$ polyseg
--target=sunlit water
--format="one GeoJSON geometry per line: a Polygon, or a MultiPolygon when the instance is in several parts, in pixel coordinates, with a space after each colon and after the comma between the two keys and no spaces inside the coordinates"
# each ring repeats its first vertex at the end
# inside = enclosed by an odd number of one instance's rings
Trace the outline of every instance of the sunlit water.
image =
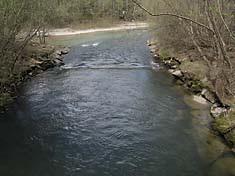
{"type": "Polygon", "coordinates": [[[184,104],[182,95],[173,87],[172,78],[161,70],[155,71],[150,68],[151,56],[146,45],[148,35],[146,31],[136,30],[137,31],[102,33],[59,38],[59,42],[65,45],[72,45],[72,49],[65,59],[66,66],[60,68],[56,68],[40,74],[30,81],[23,87],[21,95],[17,101],[7,113],[1,115],[0,126],[0,176],[6,176],[194,176],[203,175],[206,169],[198,152],[197,146],[193,136],[192,123],[192,117],[189,107],[184,104]]]}

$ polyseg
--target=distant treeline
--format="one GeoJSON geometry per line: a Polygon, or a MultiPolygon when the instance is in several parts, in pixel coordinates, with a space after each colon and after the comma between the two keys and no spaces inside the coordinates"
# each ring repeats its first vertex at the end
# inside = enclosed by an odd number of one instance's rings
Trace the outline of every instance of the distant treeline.
{"type": "Polygon", "coordinates": [[[96,20],[102,18],[102,19],[107,18],[117,20],[123,20],[127,21],[138,20],[144,19],[145,13],[138,8],[136,6],[131,0],[58,0],[54,1],[46,2],[50,12],[50,16],[48,16],[47,20],[49,24],[56,25],[76,23],[80,23],[85,22],[91,20],[96,20]]]}

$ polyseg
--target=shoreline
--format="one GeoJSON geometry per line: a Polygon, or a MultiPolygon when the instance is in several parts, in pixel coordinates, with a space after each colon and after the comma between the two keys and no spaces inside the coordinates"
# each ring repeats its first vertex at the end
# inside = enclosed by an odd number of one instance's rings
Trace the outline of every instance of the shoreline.
{"type": "Polygon", "coordinates": [[[5,83],[4,88],[5,86],[5,91],[1,91],[0,94],[0,113],[6,111],[8,107],[9,106],[10,106],[19,95],[18,96],[18,91],[23,84],[28,80],[33,78],[35,76],[51,68],[63,66],[64,64],[63,60],[64,56],[68,54],[70,50],[70,48],[66,47],[58,49],[55,49],[54,47],[47,45],[40,45],[39,43],[31,42],[27,48],[31,51],[23,56],[27,58],[27,59],[26,63],[17,65],[20,69],[16,72],[14,74],[10,79],[9,77],[9,81],[5,83]]]}
{"type": "MultiPolygon", "coordinates": [[[[11,80],[4,84],[5,90],[0,92],[0,112],[5,111],[9,105],[13,103],[18,96],[18,90],[27,80],[32,78],[37,75],[49,69],[54,67],[58,67],[64,65],[63,61],[63,57],[71,51],[69,47],[56,48],[50,45],[43,45],[36,42],[32,41],[26,49],[26,52],[24,56],[28,59],[23,64],[19,63],[19,70],[15,73],[13,77],[9,78],[11,80]]],[[[130,23],[125,23],[119,24],[113,27],[102,28],[98,28],[82,30],[77,30],[70,28],[65,28],[59,29],[49,30],[49,36],[61,36],[74,35],[90,33],[101,32],[128,30],[146,28],[148,27],[148,23],[132,22],[130,23]]]]}
{"type": "Polygon", "coordinates": [[[189,71],[182,66],[186,62],[190,62],[191,69],[195,63],[188,60],[188,58],[181,58],[168,56],[167,54],[161,56],[161,47],[156,43],[158,42],[154,41],[148,41],[147,44],[149,47],[154,59],[153,61],[161,62],[165,65],[165,69],[174,77],[176,81],[176,85],[178,85],[186,89],[192,96],[192,100],[202,105],[207,105],[210,107],[209,110],[212,122],[208,124],[211,130],[217,134],[217,136],[221,137],[231,149],[231,153],[232,151],[235,155],[235,127],[232,123],[235,122],[235,114],[234,110],[230,107],[224,107],[221,103],[216,95],[214,89],[206,85],[204,80],[200,79],[196,72],[192,71],[194,70],[189,71]]]}
{"type": "Polygon", "coordinates": [[[49,36],[58,36],[75,35],[84,34],[100,32],[118,31],[123,30],[129,30],[136,29],[147,28],[150,26],[146,23],[136,22],[129,22],[131,23],[126,23],[117,25],[113,27],[100,28],[84,29],[82,30],[69,28],[53,29],[49,30],[48,32],[49,36]]]}

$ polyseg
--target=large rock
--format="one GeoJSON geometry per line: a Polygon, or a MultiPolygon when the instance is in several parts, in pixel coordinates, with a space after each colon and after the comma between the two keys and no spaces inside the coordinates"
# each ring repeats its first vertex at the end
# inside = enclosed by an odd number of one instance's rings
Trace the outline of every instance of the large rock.
{"type": "Polygon", "coordinates": [[[57,50],[55,53],[56,55],[61,56],[62,55],[61,50],[57,50]]]}
{"type": "Polygon", "coordinates": [[[54,60],[55,66],[59,66],[64,65],[63,61],[60,60],[60,59],[56,59],[54,60]]]}
{"type": "Polygon", "coordinates": [[[174,70],[176,71],[172,72],[172,75],[178,77],[182,77],[183,75],[181,71],[182,70],[174,70]]]}
{"type": "Polygon", "coordinates": [[[212,116],[215,118],[217,118],[228,111],[227,110],[225,107],[221,107],[217,104],[213,104],[210,111],[212,116]]]}
{"type": "Polygon", "coordinates": [[[227,134],[232,131],[235,127],[235,113],[231,111],[229,113],[225,115],[221,115],[215,119],[212,123],[212,125],[213,129],[219,132],[219,133],[224,135],[227,134]]]}
{"type": "Polygon", "coordinates": [[[149,46],[149,48],[151,53],[155,53],[156,51],[156,45],[152,44],[149,46]]]}
{"type": "Polygon", "coordinates": [[[178,63],[174,58],[168,57],[167,58],[163,58],[163,63],[169,67],[172,68],[174,68],[179,65],[179,61],[178,63]]]}
{"type": "Polygon", "coordinates": [[[197,102],[198,103],[206,105],[208,104],[207,100],[201,96],[195,95],[193,96],[193,100],[197,102]]]}
{"type": "Polygon", "coordinates": [[[70,52],[70,48],[68,47],[66,47],[61,50],[61,54],[64,55],[68,54],[70,52]]]}
{"type": "Polygon", "coordinates": [[[49,59],[45,60],[41,65],[40,63],[40,68],[41,66],[42,70],[46,70],[50,68],[53,68],[55,65],[54,61],[49,59]]]}
{"type": "Polygon", "coordinates": [[[215,102],[216,104],[216,99],[215,95],[208,90],[207,89],[203,89],[201,93],[202,96],[210,102],[214,104],[215,102]]]}

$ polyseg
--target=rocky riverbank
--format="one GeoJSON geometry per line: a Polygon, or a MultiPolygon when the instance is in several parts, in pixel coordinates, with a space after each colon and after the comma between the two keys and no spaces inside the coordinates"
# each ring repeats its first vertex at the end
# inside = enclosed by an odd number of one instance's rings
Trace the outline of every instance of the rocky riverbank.
{"type": "Polygon", "coordinates": [[[17,68],[14,73],[10,77],[6,79],[2,79],[1,83],[0,98],[0,111],[4,111],[10,103],[12,103],[14,99],[18,96],[18,90],[22,84],[26,82],[29,79],[38,74],[42,73],[42,72],[54,67],[58,67],[59,66],[64,65],[63,60],[63,56],[69,53],[70,49],[70,48],[66,47],[59,49],[55,49],[54,47],[47,45],[39,45],[41,44],[35,42],[31,42],[25,50],[23,54],[22,58],[17,64],[17,68]]]}
{"type": "Polygon", "coordinates": [[[211,125],[212,129],[219,135],[223,137],[232,149],[234,152],[235,144],[235,111],[232,107],[228,106],[223,106],[219,99],[216,95],[215,91],[211,83],[208,79],[206,75],[207,75],[208,69],[205,65],[201,60],[193,60],[188,57],[184,54],[176,57],[172,57],[169,53],[161,49],[159,45],[154,41],[148,41],[148,45],[150,48],[150,50],[154,57],[154,60],[157,62],[161,61],[166,67],[169,73],[173,75],[176,79],[177,84],[181,85],[189,91],[193,96],[194,101],[203,104],[209,104],[211,108],[209,109],[213,119],[211,125]]]}

